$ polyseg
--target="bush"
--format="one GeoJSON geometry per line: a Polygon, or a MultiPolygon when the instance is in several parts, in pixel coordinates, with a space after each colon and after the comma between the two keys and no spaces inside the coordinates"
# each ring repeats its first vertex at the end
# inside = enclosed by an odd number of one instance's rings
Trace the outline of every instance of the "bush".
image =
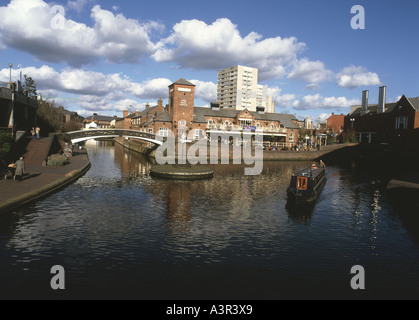
{"type": "Polygon", "coordinates": [[[5,154],[9,152],[10,152],[10,151],[12,147],[12,143],[4,143],[2,147],[2,153],[6,153],[5,154]]]}
{"type": "Polygon", "coordinates": [[[68,160],[66,156],[57,154],[55,154],[50,156],[49,155],[47,165],[50,166],[62,166],[68,163],[68,160]]]}
{"type": "Polygon", "coordinates": [[[6,154],[10,152],[14,142],[12,135],[4,133],[0,133],[0,158],[3,158],[6,154]]]}

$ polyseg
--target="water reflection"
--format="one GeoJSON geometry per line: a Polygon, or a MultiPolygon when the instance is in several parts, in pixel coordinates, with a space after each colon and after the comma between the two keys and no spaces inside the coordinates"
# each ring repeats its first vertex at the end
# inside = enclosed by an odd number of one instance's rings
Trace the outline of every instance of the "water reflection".
{"type": "Polygon", "coordinates": [[[105,288],[111,298],[117,298],[130,287],[132,293],[127,298],[247,298],[320,298],[328,294],[333,298],[340,298],[349,285],[345,278],[353,264],[368,266],[369,291],[372,297],[384,288],[388,294],[411,291],[417,298],[419,254],[419,247],[412,239],[418,235],[418,231],[410,229],[387,198],[379,179],[359,176],[337,167],[327,167],[328,181],[316,202],[307,207],[296,207],[287,202],[286,190],[292,174],[310,164],[302,162],[264,162],[264,172],[258,176],[243,176],[244,165],[211,166],[214,170],[214,179],[195,181],[173,181],[150,178],[148,172],[153,164],[140,154],[103,143],[95,143],[88,146],[92,167],[88,173],[71,186],[18,212],[0,218],[0,280],[1,284],[0,297],[9,297],[10,291],[4,288],[14,288],[16,296],[49,282],[47,270],[54,264],[64,264],[68,272],[69,294],[75,299],[74,291],[88,293],[90,298],[99,297],[105,288]],[[23,279],[18,285],[15,279],[23,279]],[[375,283],[382,286],[374,289],[375,283]]]}
{"type": "Polygon", "coordinates": [[[304,224],[308,224],[310,223],[312,214],[315,206],[315,202],[307,203],[297,203],[294,201],[287,201],[286,208],[289,214],[290,219],[296,222],[302,223],[304,224]]]}
{"type": "Polygon", "coordinates": [[[180,234],[186,232],[190,230],[190,225],[191,215],[190,211],[191,207],[191,184],[187,182],[172,182],[167,184],[167,191],[166,203],[167,211],[166,216],[168,227],[167,225],[167,230],[168,234],[180,234]]]}
{"type": "Polygon", "coordinates": [[[128,151],[121,146],[116,143],[114,150],[114,160],[116,164],[120,166],[121,170],[121,178],[124,180],[141,177],[148,177],[150,169],[152,165],[148,158],[145,157],[140,154],[128,151]]]}

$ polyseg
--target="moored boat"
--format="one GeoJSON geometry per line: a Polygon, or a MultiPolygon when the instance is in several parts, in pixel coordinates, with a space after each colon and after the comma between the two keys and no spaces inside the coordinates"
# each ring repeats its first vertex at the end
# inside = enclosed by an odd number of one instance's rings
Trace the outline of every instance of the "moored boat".
{"type": "Polygon", "coordinates": [[[321,192],[326,182],[326,176],[325,167],[318,167],[314,165],[313,166],[300,171],[292,175],[290,184],[287,190],[288,198],[290,200],[294,200],[298,202],[311,202],[316,200],[321,192]]]}

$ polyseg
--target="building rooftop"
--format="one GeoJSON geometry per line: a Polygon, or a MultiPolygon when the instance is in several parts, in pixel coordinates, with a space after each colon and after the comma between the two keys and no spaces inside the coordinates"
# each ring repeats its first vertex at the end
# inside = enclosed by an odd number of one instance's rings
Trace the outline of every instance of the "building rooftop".
{"type": "Polygon", "coordinates": [[[67,110],[63,107],[61,106],[60,105],[57,109],[58,112],[64,115],[79,116],[80,118],[84,118],[83,117],[78,115],[77,112],[67,110]]]}
{"type": "Polygon", "coordinates": [[[182,78],[178,80],[171,85],[175,84],[184,85],[191,86],[195,86],[194,84],[182,78]]]}
{"type": "MultiPolygon", "coordinates": [[[[396,106],[398,106],[400,101],[404,98],[406,99],[415,110],[415,111],[419,112],[419,97],[409,98],[408,98],[403,95],[401,99],[399,101],[391,103],[386,103],[384,113],[388,113],[393,111],[396,106]]],[[[367,113],[365,114],[377,114],[378,104],[368,104],[367,109],[367,113]]],[[[358,105],[354,106],[353,107],[355,108],[351,115],[362,115],[362,106],[358,105]]]]}
{"type": "Polygon", "coordinates": [[[121,119],[115,116],[106,116],[94,114],[91,116],[84,119],[88,121],[94,121],[92,120],[99,121],[107,121],[109,122],[115,120],[117,120],[121,119]]]}
{"type": "MultiPolygon", "coordinates": [[[[206,107],[194,107],[194,122],[201,123],[206,123],[205,115],[206,116],[216,117],[235,118],[238,114],[243,112],[243,110],[238,110],[231,108],[223,108],[216,110],[206,107]]],[[[268,113],[264,113],[250,112],[255,118],[255,120],[269,121],[270,120],[274,121],[278,121],[287,128],[296,129],[300,128],[292,121],[297,120],[294,115],[288,114],[268,113]]]]}

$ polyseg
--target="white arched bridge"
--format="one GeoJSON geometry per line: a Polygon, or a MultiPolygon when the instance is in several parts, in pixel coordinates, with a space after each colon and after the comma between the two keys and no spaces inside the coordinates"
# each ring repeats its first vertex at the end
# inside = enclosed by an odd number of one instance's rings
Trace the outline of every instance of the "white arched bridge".
{"type": "Polygon", "coordinates": [[[84,130],[69,132],[66,133],[67,137],[71,140],[72,144],[74,144],[91,139],[110,138],[122,137],[131,138],[142,140],[153,144],[156,149],[158,146],[163,144],[163,139],[156,139],[156,135],[151,133],[137,131],[133,130],[119,129],[90,129],[88,130],[84,130]]]}

